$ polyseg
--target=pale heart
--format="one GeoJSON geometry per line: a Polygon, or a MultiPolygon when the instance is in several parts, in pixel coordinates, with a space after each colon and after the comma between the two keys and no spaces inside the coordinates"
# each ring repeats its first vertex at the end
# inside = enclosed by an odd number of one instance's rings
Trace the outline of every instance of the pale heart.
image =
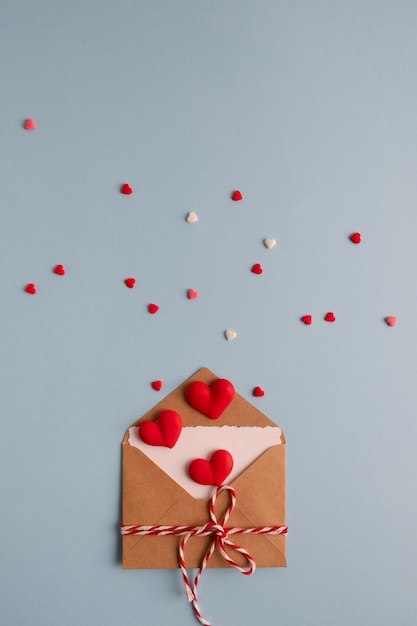
{"type": "Polygon", "coordinates": [[[225,332],[225,336],[228,341],[230,341],[236,338],[237,334],[235,331],[230,330],[226,330],[225,332]]]}
{"type": "Polygon", "coordinates": [[[187,214],[186,221],[189,223],[193,223],[198,221],[198,217],[195,212],[191,212],[187,214]]]}
{"type": "Polygon", "coordinates": [[[268,239],[264,239],[264,245],[269,249],[273,248],[276,244],[276,240],[274,239],[266,238],[268,239]]]}

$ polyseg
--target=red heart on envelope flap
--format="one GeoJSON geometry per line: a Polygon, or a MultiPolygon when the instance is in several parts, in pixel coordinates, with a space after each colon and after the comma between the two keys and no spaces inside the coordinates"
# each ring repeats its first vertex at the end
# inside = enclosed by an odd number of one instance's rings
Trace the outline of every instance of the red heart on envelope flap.
{"type": "Polygon", "coordinates": [[[185,393],[186,399],[189,405],[206,416],[212,419],[218,419],[232,401],[235,393],[234,388],[231,382],[225,379],[216,379],[210,386],[203,382],[197,381],[190,384],[186,389],[185,393]]]}
{"type": "Polygon", "coordinates": [[[167,410],[160,413],[158,417],[157,421],[146,421],[139,425],[139,437],[147,444],[155,446],[163,446],[173,448],[175,445],[180,435],[182,428],[182,419],[175,411],[167,410]]]}
{"type": "Polygon", "coordinates": [[[192,479],[199,484],[220,486],[229,475],[233,467],[233,457],[227,450],[217,450],[212,455],[208,461],[204,459],[196,459],[191,462],[188,469],[189,474],[192,479]]]}

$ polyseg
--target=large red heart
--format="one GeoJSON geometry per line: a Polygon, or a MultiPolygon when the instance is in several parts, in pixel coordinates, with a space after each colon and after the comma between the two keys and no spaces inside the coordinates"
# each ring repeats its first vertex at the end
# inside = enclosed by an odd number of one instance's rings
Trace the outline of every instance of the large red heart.
{"type": "Polygon", "coordinates": [[[139,425],[139,437],[147,444],[155,446],[163,446],[173,448],[175,445],[180,435],[182,428],[182,420],[179,414],[174,411],[166,410],[159,415],[157,421],[146,421],[139,425]]]}
{"type": "Polygon", "coordinates": [[[186,389],[185,393],[186,399],[189,405],[206,416],[212,419],[218,419],[232,401],[235,393],[234,388],[231,382],[225,379],[216,379],[210,386],[203,382],[197,381],[190,384],[186,389]]]}
{"type": "Polygon", "coordinates": [[[225,480],[229,475],[233,467],[233,457],[227,450],[217,450],[212,455],[208,461],[204,459],[196,459],[191,462],[188,469],[190,477],[197,483],[205,485],[214,485],[218,486],[222,485],[225,480]]]}

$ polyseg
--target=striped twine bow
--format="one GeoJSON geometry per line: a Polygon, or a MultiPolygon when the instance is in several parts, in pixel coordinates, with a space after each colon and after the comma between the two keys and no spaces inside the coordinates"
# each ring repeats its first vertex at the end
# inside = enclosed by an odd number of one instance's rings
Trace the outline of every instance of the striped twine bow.
{"type": "Polygon", "coordinates": [[[209,561],[214,551],[217,547],[225,560],[242,574],[247,575],[253,574],[256,568],[256,564],[253,558],[247,551],[230,540],[229,535],[247,534],[270,535],[286,535],[288,530],[286,526],[280,526],[246,528],[224,527],[236,503],[236,492],[232,487],[225,485],[216,487],[209,502],[209,514],[212,521],[202,526],[149,526],[121,525],[121,535],[134,535],[138,536],[151,535],[172,535],[183,536],[179,548],[179,563],[182,573],[188,601],[192,602],[195,614],[199,622],[205,626],[212,626],[202,615],[197,600],[197,589],[201,576],[209,561]],[[210,536],[214,537],[209,549],[205,555],[196,575],[192,587],[186,569],[184,551],[187,541],[193,536],[210,536]],[[228,491],[230,498],[230,503],[222,520],[218,521],[215,512],[215,505],[217,498],[222,491],[228,491]],[[243,555],[247,563],[247,567],[242,567],[226,553],[226,546],[243,555]]]}

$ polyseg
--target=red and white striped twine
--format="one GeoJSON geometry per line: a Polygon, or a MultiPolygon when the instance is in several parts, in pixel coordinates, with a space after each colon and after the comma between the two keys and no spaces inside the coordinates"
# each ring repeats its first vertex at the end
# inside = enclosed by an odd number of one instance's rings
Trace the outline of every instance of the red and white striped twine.
{"type": "Polygon", "coordinates": [[[179,564],[182,572],[187,598],[193,605],[195,614],[199,622],[205,626],[212,626],[202,615],[197,600],[197,587],[202,574],[210,558],[217,546],[226,562],[244,575],[252,575],[256,568],[255,561],[247,551],[229,540],[229,535],[247,534],[270,535],[286,535],[288,530],[286,526],[278,526],[246,528],[224,527],[236,503],[236,493],[232,487],[226,485],[215,488],[209,503],[209,514],[212,521],[202,526],[169,526],[121,525],[121,535],[134,535],[138,536],[151,535],[172,535],[183,536],[179,548],[179,564]],[[194,536],[213,536],[213,541],[204,557],[196,575],[192,587],[187,573],[184,556],[184,551],[187,541],[194,536]],[[228,491],[230,498],[230,503],[221,522],[217,520],[214,508],[218,495],[223,491],[228,491]],[[246,557],[247,567],[242,567],[226,553],[225,545],[246,557]]]}

